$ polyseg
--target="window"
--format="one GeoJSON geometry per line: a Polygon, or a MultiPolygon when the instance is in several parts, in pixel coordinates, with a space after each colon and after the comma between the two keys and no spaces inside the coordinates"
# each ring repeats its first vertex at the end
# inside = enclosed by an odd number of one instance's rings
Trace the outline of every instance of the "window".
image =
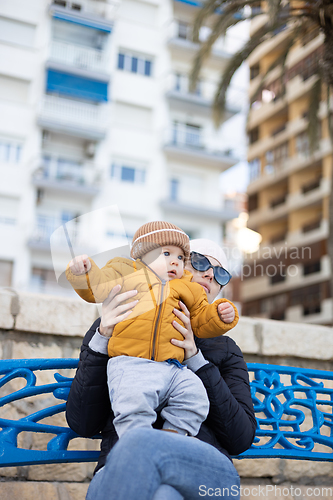
{"type": "Polygon", "coordinates": [[[194,91],[190,92],[189,87],[190,87],[189,82],[189,78],[186,74],[176,73],[174,76],[174,90],[178,92],[186,93],[191,93],[200,96],[201,94],[201,89],[202,83],[199,79],[196,83],[196,87],[194,91]]]}
{"type": "Polygon", "coordinates": [[[249,171],[250,181],[251,182],[260,177],[261,169],[261,163],[259,158],[255,158],[249,162],[249,167],[250,173],[249,171]]]}
{"type": "Polygon", "coordinates": [[[188,39],[189,37],[189,24],[185,22],[181,21],[178,21],[178,38],[184,39],[188,39]]]}
{"type": "Polygon", "coordinates": [[[4,260],[0,260],[0,286],[11,286],[12,278],[13,262],[11,261],[4,260]]]}
{"type": "Polygon", "coordinates": [[[277,283],[284,282],[286,279],[286,275],[284,274],[280,274],[278,270],[270,279],[270,281],[272,285],[277,283]]]}
{"type": "Polygon", "coordinates": [[[287,194],[288,193],[283,193],[277,197],[273,198],[269,203],[270,208],[274,208],[279,206],[285,203],[286,202],[287,194]]]}
{"type": "Polygon", "coordinates": [[[311,314],[317,314],[321,312],[321,302],[323,299],[322,287],[318,284],[305,289],[306,293],[304,296],[303,304],[303,317],[311,314]]]}
{"type": "Polygon", "coordinates": [[[251,6],[251,12],[254,17],[256,15],[262,13],[261,4],[261,3],[259,0],[258,2],[254,2],[251,6]]]}
{"type": "Polygon", "coordinates": [[[249,141],[251,145],[259,140],[259,127],[256,127],[250,131],[249,134],[249,141]]]}
{"type": "Polygon", "coordinates": [[[258,207],[258,193],[254,193],[256,194],[249,195],[248,200],[248,211],[250,212],[256,210],[258,207]]]}
{"type": "Polygon", "coordinates": [[[14,44],[21,45],[25,47],[33,47],[34,45],[36,26],[27,23],[12,19],[9,19],[5,17],[0,17],[0,40],[14,44]]]}
{"type": "Polygon", "coordinates": [[[6,196],[0,196],[0,224],[15,225],[18,216],[19,204],[19,199],[14,197],[6,196]]]}
{"type": "Polygon", "coordinates": [[[122,69],[122,70],[124,69],[125,61],[125,55],[121,53],[119,53],[118,56],[118,69],[122,69]]]}
{"type": "Polygon", "coordinates": [[[260,68],[259,64],[257,64],[255,65],[250,67],[250,80],[252,80],[258,76],[260,72],[260,68]]]}
{"type": "Polygon", "coordinates": [[[191,147],[202,147],[202,127],[200,126],[188,123],[183,123],[175,121],[173,124],[172,139],[172,143],[179,145],[185,145],[191,147]]]}
{"type": "Polygon", "coordinates": [[[1,162],[8,163],[18,163],[20,162],[22,146],[19,144],[13,141],[14,142],[3,139],[0,139],[0,164],[1,162]]]}
{"type": "Polygon", "coordinates": [[[38,268],[34,267],[32,270],[31,281],[32,290],[39,292],[44,292],[48,290],[46,289],[51,289],[55,288],[57,283],[54,271],[53,270],[38,268]]]}
{"type": "Polygon", "coordinates": [[[305,276],[314,273],[320,272],[321,270],[321,261],[319,260],[317,261],[312,263],[304,264],[303,271],[303,275],[305,276]]]}
{"type": "Polygon", "coordinates": [[[179,192],[179,180],[177,179],[171,179],[170,182],[170,198],[172,201],[176,201],[178,200],[179,192]]]}
{"type": "Polygon", "coordinates": [[[0,75],[0,92],[1,100],[5,100],[22,103],[27,103],[29,96],[30,82],[26,80],[18,78],[8,76],[4,75],[0,75]]]}
{"type": "Polygon", "coordinates": [[[145,169],[135,167],[118,164],[113,164],[111,168],[111,177],[123,182],[138,183],[145,183],[145,169]]]}
{"type": "Polygon", "coordinates": [[[305,224],[307,225],[302,226],[302,231],[303,233],[307,233],[315,230],[320,228],[321,226],[322,219],[320,216],[320,218],[312,222],[305,224]]]}
{"type": "Polygon", "coordinates": [[[130,167],[125,167],[125,166],[121,168],[121,179],[122,181],[135,182],[135,169],[130,167]]]}
{"type": "Polygon", "coordinates": [[[128,52],[120,52],[118,55],[118,69],[140,74],[146,76],[152,76],[152,61],[144,56],[134,55],[128,52]]]}
{"type": "Polygon", "coordinates": [[[150,76],[151,74],[151,68],[152,64],[151,61],[147,60],[145,60],[145,76],[150,76]]]}
{"type": "Polygon", "coordinates": [[[296,152],[298,156],[304,157],[308,157],[310,153],[309,138],[307,131],[300,133],[296,137],[296,152]]]}
{"type": "Polygon", "coordinates": [[[266,161],[265,172],[268,173],[273,173],[275,168],[278,167],[282,167],[284,162],[288,158],[289,154],[289,150],[288,143],[287,141],[276,148],[272,150],[267,151],[266,154],[266,161]]]}
{"type": "Polygon", "coordinates": [[[131,72],[136,73],[138,72],[138,58],[136,57],[132,57],[131,68],[131,72]]]}

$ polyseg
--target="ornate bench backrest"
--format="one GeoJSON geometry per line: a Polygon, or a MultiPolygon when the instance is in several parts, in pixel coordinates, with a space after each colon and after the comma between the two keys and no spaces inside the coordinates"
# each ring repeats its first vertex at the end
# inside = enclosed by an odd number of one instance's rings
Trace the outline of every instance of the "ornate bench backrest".
{"type": "MultiPolygon", "coordinates": [[[[68,462],[96,461],[99,451],[81,450],[68,449],[69,442],[78,437],[67,425],[64,416],[65,405],[74,373],[59,374],[57,370],[66,371],[77,368],[77,359],[36,359],[32,360],[0,360],[0,405],[2,409],[0,417],[0,466],[8,466],[68,462]],[[26,439],[28,434],[42,433],[45,439],[39,441],[34,450],[34,439],[26,439]],[[43,441],[44,449],[40,449],[40,441],[43,441]]],[[[333,421],[332,406],[333,384],[333,373],[329,372],[253,363],[248,365],[251,382],[251,391],[257,418],[257,428],[255,441],[251,448],[236,458],[259,458],[272,457],[332,461],[333,438],[332,431],[333,421]]]]}

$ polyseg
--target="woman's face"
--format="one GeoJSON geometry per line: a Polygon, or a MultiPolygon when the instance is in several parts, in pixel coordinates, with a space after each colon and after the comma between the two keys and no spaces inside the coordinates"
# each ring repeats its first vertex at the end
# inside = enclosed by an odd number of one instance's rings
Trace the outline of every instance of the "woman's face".
{"type": "MultiPolygon", "coordinates": [[[[212,303],[220,291],[221,287],[216,281],[214,277],[213,269],[211,268],[206,271],[198,271],[193,268],[191,264],[190,260],[188,260],[185,267],[189,271],[190,271],[193,276],[192,281],[197,283],[201,285],[204,289],[207,295],[208,302],[212,303]]],[[[213,266],[220,266],[220,263],[215,259],[206,255],[205,256],[213,266]]]]}

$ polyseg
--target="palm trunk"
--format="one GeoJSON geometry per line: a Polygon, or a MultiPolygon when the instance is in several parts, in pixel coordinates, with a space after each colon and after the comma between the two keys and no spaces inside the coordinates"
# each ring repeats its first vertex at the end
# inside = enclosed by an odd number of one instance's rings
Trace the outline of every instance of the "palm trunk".
{"type": "Polygon", "coordinates": [[[332,20],[325,16],[325,25],[323,29],[325,35],[324,46],[324,51],[322,65],[324,79],[327,84],[327,99],[328,117],[327,115],[329,133],[331,144],[331,189],[329,199],[329,223],[328,246],[328,252],[330,263],[330,288],[331,308],[332,314],[331,323],[333,327],[333,124],[331,108],[331,89],[333,89],[333,27],[332,20]]]}

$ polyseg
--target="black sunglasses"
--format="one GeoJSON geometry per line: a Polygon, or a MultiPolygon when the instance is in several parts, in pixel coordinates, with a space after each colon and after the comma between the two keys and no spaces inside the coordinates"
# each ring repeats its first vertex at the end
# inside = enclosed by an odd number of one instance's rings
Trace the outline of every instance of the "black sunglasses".
{"type": "Polygon", "coordinates": [[[232,277],[230,273],[227,270],[220,266],[213,266],[210,262],[207,257],[199,253],[191,252],[190,256],[191,262],[192,267],[196,270],[202,272],[206,271],[211,268],[213,269],[214,277],[216,281],[220,286],[224,286],[228,284],[232,277]]]}

